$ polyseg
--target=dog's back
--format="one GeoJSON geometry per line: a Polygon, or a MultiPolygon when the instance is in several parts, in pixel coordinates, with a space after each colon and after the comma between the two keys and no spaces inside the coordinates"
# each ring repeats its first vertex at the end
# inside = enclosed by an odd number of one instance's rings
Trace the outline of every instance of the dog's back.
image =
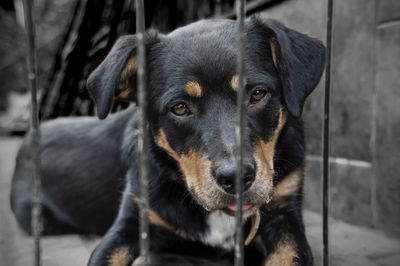
{"type": "MultiPolygon", "coordinates": [[[[40,143],[43,187],[43,198],[44,234],[75,233],[90,233],[103,234],[112,223],[118,209],[120,194],[123,188],[123,184],[126,168],[122,162],[120,150],[125,126],[135,115],[134,107],[124,112],[118,113],[103,121],[91,117],[75,118],[65,118],[47,122],[41,126],[41,145],[40,143]]],[[[31,233],[31,201],[30,196],[32,172],[32,146],[29,133],[18,153],[11,189],[11,207],[20,226],[27,232],[31,233]]]]}

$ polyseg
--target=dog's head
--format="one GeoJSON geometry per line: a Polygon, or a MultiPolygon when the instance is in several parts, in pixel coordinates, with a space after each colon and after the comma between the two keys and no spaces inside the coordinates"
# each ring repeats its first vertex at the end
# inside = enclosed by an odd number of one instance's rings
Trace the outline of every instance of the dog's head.
{"type": "MultiPolygon", "coordinates": [[[[235,149],[235,123],[238,76],[236,72],[235,22],[227,20],[203,20],[178,29],[167,35],[155,34],[147,36],[146,45],[148,79],[147,86],[149,105],[148,109],[149,121],[155,143],[176,162],[188,189],[199,204],[208,210],[222,209],[232,214],[236,211],[234,207],[235,177],[236,167],[234,155],[235,149]]],[[[245,214],[253,211],[270,200],[273,192],[274,160],[276,144],[282,130],[289,116],[299,118],[306,98],[316,86],[322,74],[324,66],[324,46],[318,41],[288,28],[275,21],[252,18],[245,21],[246,34],[245,85],[246,104],[244,176],[244,204],[245,214]]],[[[104,119],[107,115],[114,97],[135,101],[135,95],[137,62],[136,53],[136,37],[132,35],[120,38],[102,64],[93,72],[88,81],[88,88],[96,104],[99,117],[104,119]]]]}

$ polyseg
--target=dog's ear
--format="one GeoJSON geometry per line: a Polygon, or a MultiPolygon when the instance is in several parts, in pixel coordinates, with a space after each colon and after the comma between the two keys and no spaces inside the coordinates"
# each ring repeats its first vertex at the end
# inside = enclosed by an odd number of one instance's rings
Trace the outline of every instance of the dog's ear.
{"type": "Polygon", "coordinates": [[[275,20],[262,20],[255,18],[256,24],[261,25],[267,32],[269,44],[274,65],[278,72],[281,81],[283,92],[283,96],[288,110],[291,115],[297,118],[301,116],[304,103],[308,95],[314,90],[320,79],[325,66],[325,47],[320,41],[290,29],[275,20]]]}
{"type": "MultiPolygon", "coordinates": [[[[92,98],[96,104],[97,114],[100,119],[104,119],[109,113],[114,97],[120,100],[127,101],[134,101],[135,97],[136,87],[137,57],[136,52],[137,43],[135,35],[127,35],[119,38],[114,45],[106,57],[102,62],[90,75],[87,82],[87,87],[92,98]]],[[[146,36],[146,45],[156,40],[156,34],[150,35],[150,34],[146,36]]]]}

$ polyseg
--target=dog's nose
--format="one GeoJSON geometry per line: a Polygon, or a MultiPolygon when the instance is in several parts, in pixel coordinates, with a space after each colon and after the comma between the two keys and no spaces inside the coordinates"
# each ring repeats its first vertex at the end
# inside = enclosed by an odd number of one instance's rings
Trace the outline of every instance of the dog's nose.
{"type": "MultiPolygon", "coordinates": [[[[214,169],[213,173],[219,186],[224,189],[227,193],[234,194],[236,187],[236,182],[235,178],[236,174],[236,162],[224,162],[218,166],[214,169]]],[[[254,164],[245,161],[243,169],[243,179],[244,185],[243,187],[244,191],[248,190],[254,182],[255,178],[255,168],[254,164]]]]}

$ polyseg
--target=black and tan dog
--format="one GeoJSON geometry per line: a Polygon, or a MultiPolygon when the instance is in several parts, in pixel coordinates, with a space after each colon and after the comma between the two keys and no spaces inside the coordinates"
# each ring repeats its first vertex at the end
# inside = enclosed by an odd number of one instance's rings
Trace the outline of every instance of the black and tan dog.
{"type": "MultiPolygon", "coordinates": [[[[158,253],[175,253],[214,260],[233,257],[235,201],[233,194],[235,190],[234,133],[237,85],[235,35],[235,22],[228,20],[204,20],[178,29],[167,35],[153,33],[146,36],[149,105],[148,109],[150,145],[150,192],[151,250],[158,253]]],[[[247,265],[312,265],[313,259],[305,234],[302,218],[302,193],[305,144],[301,116],[304,101],[319,82],[324,66],[324,47],[319,41],[287,28],[276,21],[252,18],[245,21],[246,39],[245,82],[246,98],[244,198],[244,207],[247,265]]],[[[106,233],[91,257],[89,265],[128,265],[138,256],[138,202],[137,111],[133,106],[102,121],[92,118],[68,118],[45,123],[42,127],[42,167],[43,171],[45,234],[74,233],[106,233]]],[[[102,119],[107,116],[114,98],[135,101],[136,67],[136,36],[121,37],[101,64],[89,77],[88,88],[97,105],[98,116],[102,119]]],[[[12,188],[12,207],[19,223],[25,230],[30,231],[29,166],[30,147],[28,138],[19,153],[12,188]]]]}

